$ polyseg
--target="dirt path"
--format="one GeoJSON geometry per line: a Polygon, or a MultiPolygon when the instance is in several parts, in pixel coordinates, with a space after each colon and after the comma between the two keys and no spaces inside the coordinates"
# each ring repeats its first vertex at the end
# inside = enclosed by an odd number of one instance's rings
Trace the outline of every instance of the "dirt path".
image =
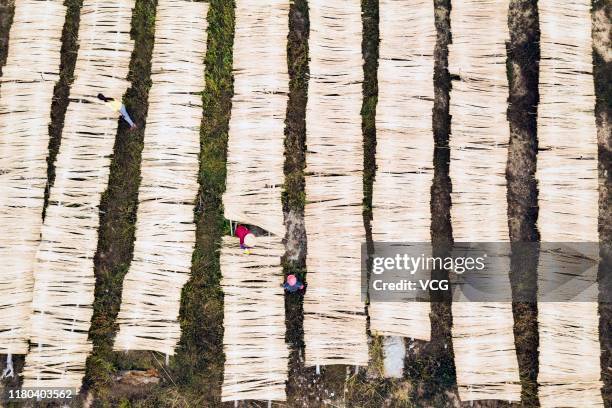
{"type": "MultiPolygon", "coordinates": [[[[594,76],[596,101],[595,112],[598,137],[599,175],[599,225],[600,255],[602,260],[599,271],[600,293],[601,298],[612,291],[612,281],[610,274],[612,267],[612,126],[612,110],[611,106],[612,92],[612,62],[610,32],[610,6],[606,7],[607,1],[595,0],[592,3],[592,24],[594,76]]],[[[600,303],[599,309],[600,321],[599,327],[602,352],[601,359],[601,370],[604,386],[602,392],[605,406],[612,406],[612,307],[610,303],[600,303]]]]}
{"type": "MultiPolygon", "coordinates": [[[[538,82],[539,78],[539,65],[532,62],[540,60],[539,41],[540,37],[537,0],[512,0],[509,5],[509,23],[510,41],[507,46],[507,73],[509,81],[509,99],[508,120],[510,127],[510,139],[506,172],[508,209],[508,221],[510,238],[514,243],[539,241],[540,237],[537,227],[538,207],[538,193],[535,177],[537,158],[537,109],[539,98],[538,82]]],[[[538,369],[538,339],[537,304],[520,302],[513,305],[515,342],[522,386],[521,401],[526,406],[539,406],[537,381],[538,369]]],[[[515,294],[526,287],[535,295],[537,288],[537,274],[538,256],[534,253],[528,258],[532,261],[527,267],[519,255],[511,259],[511,283],[515,294]]]]}
{"type": "MultiPolygon", "coordinates": [[[[289,98],[285,123],[285,191],[283,195],[283,208],[287,232],[285,238],[286,253],[283,259],[284,275],[295,274],[301,281],[306,282],[305,258],[307,250],[306,233],[304,223],[304,177],[306,142],[306,125],[305,121],[309,70],[308,63],[308,47],[309,27],[308,0],[298,0],[291,4],[289,14],[289,31],[287,47],[288,65],[290,80],[289,98]]],[[[287,294],[285,298],[286,322],[286,340],[290,347],[289,366],[289,378],[287,388],[288,403],[299,404],[308,404],[308,396],[311,392],[313,369],[304,367],[303,312],[303,297],[287,294]]]]}

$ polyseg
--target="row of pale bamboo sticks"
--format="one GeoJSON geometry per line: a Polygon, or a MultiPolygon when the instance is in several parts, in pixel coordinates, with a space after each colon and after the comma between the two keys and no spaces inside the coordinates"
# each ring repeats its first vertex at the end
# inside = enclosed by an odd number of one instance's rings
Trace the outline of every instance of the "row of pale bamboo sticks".
{"type": "MultiPolygon", "coordinates": [[[[539,144],[537,177],[539,190],[539,212],[538,225],[542,242],[598,242],[598,194],[597,143],[594,111],[595,101],[592,71],[591,1],[557,0],[553,2],[538,2],[541,36],[540,85],[540,102],[538,108],[538,138],[539,144]]],[[[539,350],[539,399],[542,407],[574,406],[578,400],[582,407],[603,407],[601,392],[600,369],[599,323],[596,285],[592,285],[581,302],[567,303],[545,302],[538,304],[539,350]]],[[[540,286],[547,262],[554,262],[554,255],[545,255],[540,258],[540,286]]],[[[597,267],[594,267],[581,277],[596,282],[597,267]]],[[[598,260],[598,248],[594,246],[591,253],[583,254],[598,260]]]]}
{"type": "Polygon", "coordinates": [[[288,376],[288,348],[285,342],[285,314],[283,290],[280,286],[282,279],[282,270],[279,260],[285,251],[280,238],[274,235],[259,237],[257,247],[252,249],[250,255],[244,255],[235,238],[225,237],[222,245],[221,256],[222,286],[224,294],[224,334],[223,339],[225,359],[222,401],[254,400],[283,401],[287,399],[285,387],[288,376]]]}
{"type": "MultiPolygon", "coordinates": [[[[380,52],[378,74],[378,85],[379,89],[376,120],[376,157],[377,169],[373,192],[373,208],[372,237],[374,241],[387,242],[430,242],[430,189],[433,176],[433,152],[432,115],[434,91],[433,86],[433,54],[436,38],[434,19],[434,3],[424,0],[419,2],[382,0],[380,4],[380,52]]],[[[398,336],[430,340],[429,302],[391,303],[372,302],[368,308],[371,332],[385,336],[398,336]]]]}
{"type": "Polygon", "coordinates": [[[233,54],[234,62],[234,94],[229,128],[226,191],[223,197],[225,217],[237,222],[256,226],[266,231],[248,256],[240,249],[236,238],[225,237],[221,251],[222,286],[224,294],[224,346],[225,362],[222,401],[255,400],[282,401],[286,399],[285,385],[288,375],[288,348],[285,342],[285,318],[283,290],[280,286],[283,274],[280,262],[284,251],[282,241],[285,234],[281,197],[281,187],[284,182],[284,121],[287,107],[289,79],[286,48],[290,0],[237,0],[233,54]]]}
{"type": "Polygon", "coordinates": [[[306,116],[307,131],[305,224],[308,241],[307,267],[309,287],[304,302],[304,336],[307,365],[339,364],[367,365],[368,359],[365,306],[361,298],[360,265],[360,246],[365,240],[362,213],[363,185],[363,152],[361,124],[363,65],[361,47],[362,31],[360,0],[311,0],[310,5],[310,75],[306,116]]]}
{"type": "MultiPolygon", "coordinates": [[[[509,126],[506,115],[508,92],[505,43],[509,37],[507,21],[508,0],[467,0],[453,4],[451,15],[453,40],[449,48],[449,72],[460,76],[460,80],[453,83],[450,99],[451,128],[450,145],[451,152],[450,173],[453,185],[451,216],[455,241],[478,242],[503,242],[509,240],[507,220],[506,182],[505,173],[509,135],[509,126]]],[[[519,400],[521,391],[517,358],[514,344],[512,307],[510,303],[493,302],[481,303],[460,301],[453,303],[453,343],[459,395],[462,400],[492,399],[519,400]]],[[[508,254],[500,254],[503,258],[499,259],[499,273],[508,276],[510,264],[508,254]]],[[[509,278],[506,290],[510,291],[509,278]]]]}
{"type": "Polygon", "coordinates": [[[116,350],[153,350],[172,355],[181,334],[178,321],[181,291],[189,276],[195,239],[194,208],[199,186],[198,179],[202,106],[200,93],[204,88],[204,58],[206,50],[207,3],[186,1],[160,0],[157,5],[154,49],[152,59],[151,89],[149,93],[149,108],[142,155],[141,178],[133,259],[123,284],[121,308],[117,320],[120,328],[114,344],[116,350]]]}
{"type": "Polygon", "coordinates": [[[93,258],[96,250],[99,221],[99,206],[101,195],[107,185],[110,162],[118,121],[116,114],[95,102],[99,92],[121,98],[128,85],[126,80],[133,43],[129,35],[134,0],[101,1],[97,0],[85,0],[81,12],[79,35],[80,47],[75,69],[75,81],[71,88],[71,101],[66,114],[60,150],[56,160],[56,179],[50,194],[49,204],[42,229],[34,273],[35,279],[32,306],[33,310],[30,340],[33,346],[27,356],[24,371],[24,387],[80,387],[85,368],[85,361],[92,348],[87,335],[91,320],[95,285],[93,258]]]}
{"type": "Polygon", "coordinates": [[[61,37],[66,11],[63,1],[16,0],[13,22],[9,33],[10,45],[0,84],[0,174],[0,258],[2,263],[0,277],[0,354],[27,354],[28,347],[33,281],[33,270],[42,222],[42,210],[47,179],[47,158],[49,139],[48,127],[51,119],[51,105],[55,83],[59,78],[61,37]]]}
{"type": "Polygon", "coordinates": [[[263,2],[256,0],[241,0],[236,3],[236,21],[233,53],[234,63],[234,92],[229,130],[226,191],[223,197],[225,218],[257,226],[280,237],[285,233],[281,202],[281,187],[284,182],[283,164],[284,160],[284,121],[287,104],[289,81],[287,62],[286,41],[288,30],[288,20],[289,2],[285,0],[275,0],[263,2]]]}

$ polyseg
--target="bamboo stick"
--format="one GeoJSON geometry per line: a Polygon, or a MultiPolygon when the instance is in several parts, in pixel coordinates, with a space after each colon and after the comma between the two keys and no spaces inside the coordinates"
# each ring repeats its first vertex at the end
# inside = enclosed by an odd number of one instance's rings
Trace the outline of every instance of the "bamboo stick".
{"type": "MultiPolygon", "coordinates": [[[[505,43],[509,37],[507,23],[508,0],[468,0],[453,4],[451,15],[453,41],[449,49],[449,72],[460,76],[460,81],[454,81],[451,93],[452,134],[450,140],[451,155],[450,172],[453,184],[451,214],[455,241],[508,242],[507,207],[505,170],[508,151],[509,127],[506,116],[508,92],[505,43]]],[[[480,303],[456,299],[452,305],[453,321],[453,342],[459,394],[462,400],[496,399],[518,401],[521,392],[517,358],[514,345],[512,308],[510,303],[492,302],[480,303]]],[[[494,261],[496,271],[507,277],[510,265],[508,253],[499,253],[494,261]]],[[[510,281],[506,288],[510,297],[510,281]]]]}
{"type": "Polygon", "coordinates": [[[200,140],[199,130],[203,112],[200,93],[205,86],[203,61],[206,51],[207,3],[184,1],[159,0],[157,7],[156,25],[147,126],[145,132],[134,253],[132,263],[123,283],[122,302],[117,321],[120,327],[114,346],[117,350],[152,350],[172,355],[180,337],[179,314],[181,291],[189,276],[195,240],[194,208],[199,186],[198,179],[200,140]]]}
{"type": "Polygon", "coordinates": [[[117,115],[97,102],[96,95],[100,92],[120,99],[129,84],[126,80],[133,43],[129,34],[134,0],[103,1],[97,0],[85,0],[82,8],[79,32],[80,48],[75,70],[75,81],[71,89],[71,101],[66,114],[61,146],[56,162],[56,181],[51,193],[45,221],[41,233],[41,244],[36,258],[31,341],[32,348],[27,356],[24,371],[24,387],[80,387],[85,368],[85,361],[91,349],[88,333],[91,319],[95,280],[93,272],[93,257],[96,251],[99,220],[98,207],[102,193],[107,185],[110,161],[118,122],[117,115]]]}
{"type": "Polygon", "coordinates": [[[0,258],[2,262],[2,271],[0,275],[0,354],[27,354],[28,348],[35,255],[40,242],[45,189],[47,181],[47,163],[51,109],[54,87],[59,78],[61,38],[66,12],[66,8],[61,1],[16,0],[14,19],[10,30],[7,62],[3,70],[0,89],[0,199],[0,258]]]}
{"type": "Polygon", "coordinates": [[[307,266],[309,287],[304,302],[304,333],[307,365],[343,364],[354,365],[366,365],[368,360],[365,308],[360,293],[360,245],[365,239],[362,215],[363,183],[363,144],[361,129],[362,82],[363,78],[361,46],[362,28],[360,1],[355,0],[310,0],[310,75],[306,121],[307,126],[306,191],[305,223],[308,240],[307,266]]]}

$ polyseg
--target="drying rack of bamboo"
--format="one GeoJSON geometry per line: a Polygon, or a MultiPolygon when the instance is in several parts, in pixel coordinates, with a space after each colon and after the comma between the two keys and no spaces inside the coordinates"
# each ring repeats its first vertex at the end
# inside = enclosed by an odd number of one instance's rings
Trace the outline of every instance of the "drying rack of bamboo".
{"type": "Polygon", "coordinates": [[[126,80],[133,43],[129,35],[134,0],[85,0],[82,8],[79,32],[80,48],[75,70],[75,81],[71,89],[71,101],[66,114],[61,146],[56,162],[56,179],[50,195],[49,204],[41,234],[41,243],[36,257],[31,340],[32,346],[24,368],[24,387],[80,387],[86,359],[92,347],[88,338],[94,295],[93,257],[96,252],[100,197],[107,185],[110,161],[118,123],[118,117],[95,99],[98,92],[120,98],[129,84],[126,80]]]}
{"type": "Polygon", "coordinates": [[[240,249],[237,238],[225,237],[221,248],[221,268],[224,297],[224,344],[225,362],[222,401],[254,400],[286,401],[285,384],[288,377],[288,348],[285,342],[285,319],[282,269],[280,264],[284,249],[282,238],[285,234],[281,197],[281,186],[284,181],[284,120],[287,107],[289,79],[287,63],[286,44],[288,29],[289,0],[278,0],[262,2],[258,0],[236,0],[236,23],[233,56],[234,60],[234,93],[229,129],[226,192],[223,197],[226,218],[238,222],[258,226],[268,232],[258,238],[257,245],[248,255],[240,249]]]}
{"type": "Polygon", "coordinates": [[[14,19],[9,35],[9,51],[0,86],[0,196],[0,258],[2,262],[2,272],[0,276],[0,354],[26,354],[28,350],[29,329],[33,284],[33,269],[41,231],[45,188],[47,181],[47,161],[52,98],[55,84],[59,78],[61,37],[66,11],[63,1],[16,0],[14,19]]]}
{"type": "MultiPolygon", "coordinates": [[[[539,188],[539,213],[538,224],[542,242],[598,242],[598,203],[597,134],[594,111],[595,101],[592,72],[591,5],[590,1],[557,0],[538,3],[541,33],[540,98],[538,113],[538,131],[539,145],[537,177],[539,188]]],[[[571,302],[540,302],[538,308],[539,340],[539,397],[542,407],[569,406],[579,401],[581,406],[590,407],[603,406],[600,377],[600,350],[598,328],[599,323],[596,285],[592,285],[591,301],[571,302]]],[[[547,264],[555,259],[546,253],[540,256],[540,292],[544,284],[543,275],[547,264]]],[[[589,277],[595,282],[598,268],[592,268],[581,279],[589,277]]],[[[598,260],[598,245],[593,245],[593,252],[585,255],[598,260]]]]}
{"type": "MultiPolygon", "coordinates": [[[[436,38],[433,3],[426,1],[403,1],[381,0],[380,5],[380,54],[378,74],[379,89],[376,122],[377,138],[376,158],[377,170],[373,191],[373,208],[372,235],[375,242],[430,242],[430,192],[433,176],[433,159],[434,143],[432,127],[434,50],[436,38]]],[[[429,303],[408,300],[400,303],[386,303],[372,302],[368,309],[371,332],[386,336],[398,336],[429,340],[431,331],[429,303]]]]}
{"type": "MultiPolygon", "coordinates": [[[[454,237],[457,242],[499,242],[508,241],[506,183],[505,174],[509,136],[509,126],[506,116],[508,93],[505,41],[509,38],[507,23],[508,0],[486,1],[466,0],[453,4],[451,15],[453,41],[449,49],[449,71],[460,76],[460,80],[454,81],[451,94],[452,135],[450,139],[451,157],[450,169],[453,185],[451,213],[454,237]]],[[[461,301],[457,298],[453,305],[453,341],[459,393],[462,400],[498,399],[503,400],[520,400],[521,387],[519,381],[518,363],[514,344],[512,307],[510,303],[461,301]]],[[[509,253],[497,253],[494,260],[490,257],[489,262],[495,262],[495,271],[507,277],[510,266],[509,253]]],[[[510,297],[510,283],[508,279],[507,292],[510,297]]]]}
{"type": "Polygon", "coordinates": [[[280,237],[285,235],[282,209],[279,205],[281,198],[281,186],[284,181],[283,167],[284,163],[284,121],[288,98],[289,77],[287,64],[286,41],[288,30],[289,0],[275,0],[263,2],[259,0],[238,0],[236,4],[236,23],[234,44],[234,94],[229,129],[227,169],[228,184],[223,197],[225,215],[227,219],[258,226],[280,237]]]}
{"type": "Polygon", "coordinates": [[[121,307],[117,320],[120,328],[113,347],[118,350],[152,350],[172,355],[180,336],[180,328],[178,320],[181,291],[189,276],[195,240],[194,208],[199,186],[198,179],[202,106],[200,92],[205,88],[204,59],[206,51],[207,3],[186,1],[160,0],[157,6],[155,41],[152,60],[152,85],[149,95],[148,119],[144,139],[134,253],[130,268],[124,280],[121,307]]]}
{"type": "Polygon", "coordinates": [[[362,33],[361,9],[359,0],[310,0],[310,76],[306,117],[307,133],[305,226],[308,240],[307,270],[309,287],[304,300],[304,332],[307,365],[324,365],[333,364],[366,365],[368,361],[365,306],[361,298],[360,275],[360,246],[365,240],[362,213],[363,185],[363,141],[361,127],[363,64],[361,49],[362,33]]]}
{"type": "Polygon", "coordinates": [[[279,261],[285,250],[279,238],[271,235],[266,237],[259,237],[257,246],[247,256],[240,248],[236,238],[224,237],[221,255],[222,285],[224,296],[224,349],[225,359],[222,401],[253,400],[286,401],[285,384],[288,377],[288,350],[285,340],[285,319],[283,290],[279,287],[283,276],[279,261]]]}

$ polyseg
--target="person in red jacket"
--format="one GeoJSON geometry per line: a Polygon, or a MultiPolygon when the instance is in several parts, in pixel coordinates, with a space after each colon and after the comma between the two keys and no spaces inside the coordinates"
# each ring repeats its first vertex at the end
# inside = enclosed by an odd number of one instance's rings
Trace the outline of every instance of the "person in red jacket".
{"type": "Polygon", "coordinates": [[[252,232],[246,227],[240,224],[235,231],[235,235],[239,238],[240,242],[240,249],[248,249],[254,247],[256,244],[256,238],[252,232]]]}

